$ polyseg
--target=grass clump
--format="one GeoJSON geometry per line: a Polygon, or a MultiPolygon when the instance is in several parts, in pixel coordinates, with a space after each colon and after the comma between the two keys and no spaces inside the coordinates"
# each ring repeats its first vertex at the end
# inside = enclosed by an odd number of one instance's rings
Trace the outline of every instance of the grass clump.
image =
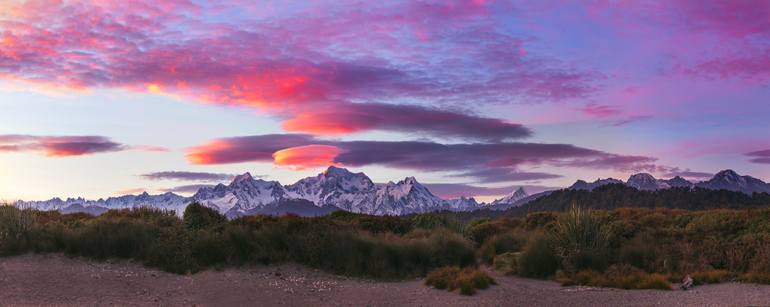
{"type": "Polygon", "coordinates": [[[486,273],[478,269],[473,268],[443,267],[432,271],[428,274],[425,280],[425,284],[433,287],[437,289],[452,291],[459,289],[460,294],[465,295],[473,295],[479,290],[487,289],[491,285],[496,285],[495,280],[486,273]]]}
{"type": "Polygon", "coordinates": [[[561,215],[549,233],[549,238],[555,253],[562,259],[562,266],[565,271],[570,272],[589,269],[596,270],[604,270],[608,264],[609,260],[607,255],[608,251],[609,233],[603,222],[586,210],[573,206],[569,211],[561,215]]]}
{"type": "Polygon", "coordinates": [[[493,265],[494,269],[507,275],[513,275],[518,273],[519,267],[519,258],[521,253],[510,253],[505,253],[495,256],[493,261],[493,265]]]}
{"type": "Polygon", "coordinates": [[[537,235],[528,242],[518,259],[518,273],[523,276],[528,277],[544,278],[553,275],[559,267],[559,259],[552,249],[549,241],[546,236],[537,235]]]}
{"type": "Polygon", "coordinates": [[[589,270],[581,271],[567,276],[563,276],[558,279],[564,286],[579,285],[601,287],[627,289],[648,289],[671,290],[671,285],[666,275],[654,273],[650,274],[628,265],[611,266],[605,273],[589,270]]]}
{"type": "Polygon", "coordinates": [[[735,278],[735,274],[729,272],[725,270],[710,270],[708,271],[704,271],[698,272],[691,274],[694,284],[698,285],[707,284],[714,284],[729,281],[735,278]]]}
{"type": "Polygon", "coordinates": [[[0,204],[0,243],[10,240],[18,239],[28,231],[32,226],[33,222],[33,218],[31,210],[21,210],[13,206],[0,204]]]}
{"type": "Polygon", "coordinates": [[[519,252],[523,249],[527,242],[527,238],[525,233],[509,231],[494,235],[485,240],[479,249],[479,256],[483,262],[491,264],[496,256],[504,253],[513,252],[519,252]]]}

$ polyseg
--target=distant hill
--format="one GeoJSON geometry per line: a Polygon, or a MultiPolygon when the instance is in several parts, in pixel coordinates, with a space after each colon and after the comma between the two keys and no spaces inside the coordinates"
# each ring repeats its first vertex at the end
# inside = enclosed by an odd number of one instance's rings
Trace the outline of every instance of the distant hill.
{"type": "Polygon", "coordinates": [[[523,206],[509,209],[505,214],[514,214],[541,211],[562,211],[570,208],[573,204],[584,208],[599,209],[634,208],[669,208],[691,210],[756,208],[770,206],[770,193],[759,193],[747,194],[743,192],[724,190],[715,190],[696,187],[692,188],[671,188],[656,190],[641,190],[621,184],[609,184],[589,190],[578,190],[566,189],[552,192],[539,198],[532,200],[523,206]]]}

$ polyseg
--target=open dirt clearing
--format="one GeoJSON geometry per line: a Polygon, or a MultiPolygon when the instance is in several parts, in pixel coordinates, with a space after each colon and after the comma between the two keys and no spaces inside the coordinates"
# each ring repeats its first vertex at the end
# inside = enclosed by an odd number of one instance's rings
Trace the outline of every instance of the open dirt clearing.
{"type": "Polygon", "coordinates": [[[770,286],[732,283],[697,287],[689,291],[622,290],[563,287],[553,282],[501,276],[495,276],[499,285],[470,297],[428,288],[419,280],[400,282],[380,282],[336,276],[296,265],[235,268],[218,271],[207,271],[188,276],[174,275],[127,262],[97,262],[81,259],[72,259],[59,255],[27,255],[0,259],[0,306],[37,306],[44,305],[77,306],[111,305],[122,306],[182,306],[187,305],[210,306],[561,306],[709,306],[770,305],[770,286]]]}

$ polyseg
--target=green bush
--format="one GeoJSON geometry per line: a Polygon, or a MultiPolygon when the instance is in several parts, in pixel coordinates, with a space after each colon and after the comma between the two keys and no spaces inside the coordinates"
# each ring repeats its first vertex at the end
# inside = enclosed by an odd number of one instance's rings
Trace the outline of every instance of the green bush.
{"type": "Polygon", "coordinates": [[[10,242],[20,240],[33,226],[33,218],[31,210],[21,210],[13,206],[0,204],[0,252],[4,251],[2,246],[13,243],[10,242]]]}
{"type": "Polygon", "coordinates": [[[484,241],[479,250],[480,258],[487,263],[491,263],[495,256],[501,254],[509,252],[521,252],[527,241],[527,236],[520,232],[509,231],[507,232],[492,236],[485,241],[484,241]]]}
{"type": "Polygon", "coordinates": [[[425,284],[433,287],[437,289],[452,291],[459,289],[460,294],[465,295],[473,295],[479,290],[487,289],[491,285],[497,284],[494,279],[484,272],[473,268],[467,268],[461,269],[457,267],[443,267],[430,272],[425,279],[425,284]]]}
{"type": "Polygon", "coordinates": [[[519,269],[519,258],[522,253],[509,253],[511,252],[498,255],[494,257],[493,264],[494,269],[507,275],[517,274],[519,269]]]}
{"type": "Polygon", "coordinates": [[[518,271],[520,275],[527,277],[536,277],[541,278],[553,275],[559,267],[559,259],[551,248],[549,240],[545,236],[539,235],[531,239],[527,244],[519,257],[518,262],[519,266],[518,271]]]}
{"type": "Polygon", "coordinates": [[[228,221],[226,217],[222,215],[217,211],[211,208],[206,207],[196,202],[187,205],[183,214],[183,221],[185,226],[189,229],[195,230],[221,226],[228,221]]]}

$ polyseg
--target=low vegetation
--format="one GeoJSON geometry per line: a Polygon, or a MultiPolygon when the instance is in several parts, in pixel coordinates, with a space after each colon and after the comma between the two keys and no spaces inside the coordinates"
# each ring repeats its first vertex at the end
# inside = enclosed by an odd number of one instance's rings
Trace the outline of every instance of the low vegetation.
{"type": "Polygon", "coordinates": [[[30,223],[22,227],[17,226],[17,218],[27,212],[11,207],[1,207],[3,214],[2,229],[11,227],[12,231],[3,231],[0,254],[11,255],[29,252],[63,252],[69,255],[101,259],[115,258],[132,259],[173,273],[191,273],[211,267],[295,262],[342,275],[390,279],[424,276],[432,269],[445,266],[467,267],[476,265],[475,251],[472,244],[458,233],[438,227],[429,231],[414,227],[407,221],[391,217],[373,217],[348,214],[338,214],[320,218],[252,216],[228,221],[213,210],[197,205],[190,205],[181,220],[171,212],[142,209],[110,211],[98,217],[83,215],[61,215],[55,212],[30,212],[30,223]]]}
{"type": "Polygon", "coordinates": [[[455,289],[467,294],[484,288],[483,282],[474,287],[462,286],[465,280],[479,278],[483,273],[473,270],[480,265],[487,265],[504,274],[555,279],[566,285],[582,285],[631,289],[667,289],[689,274],[697,285],[730,281],[770,283],[770,208],[732,210],[728,209],[692,211],[674,209],[640,209],[586,210],[575,207],[565,212],[535,212],[520,216],[470,219],[465,214],[441,213],[394,217],[371,216],[340,212],[317,218],[252,216],[229,221],[215,211],[199,205],[190,205],[181,219],[170,212],[142,209],[110,211],[98,217],[81,214],[62,215],[58,213],[23,210],[7,206],[0,207],[0,255],[56,252],[96,259],[132,259],[170,272],[189,273],[215,267],[294,262],[338,274],[393,280],[429,276],[427,283],[436,288],[455,289]]]}
{"type": "Polygon", "coordinates": [[[473,295],[479,290],[487,289],[491,285],[497,284],[494,279],[484,272],[478,269],[471,268],[447,267],[443,267],[430,272],[425,279],[425,284],[434,288],[451,291],[459,290],[460,294],[465,295],[473,295]]]}

